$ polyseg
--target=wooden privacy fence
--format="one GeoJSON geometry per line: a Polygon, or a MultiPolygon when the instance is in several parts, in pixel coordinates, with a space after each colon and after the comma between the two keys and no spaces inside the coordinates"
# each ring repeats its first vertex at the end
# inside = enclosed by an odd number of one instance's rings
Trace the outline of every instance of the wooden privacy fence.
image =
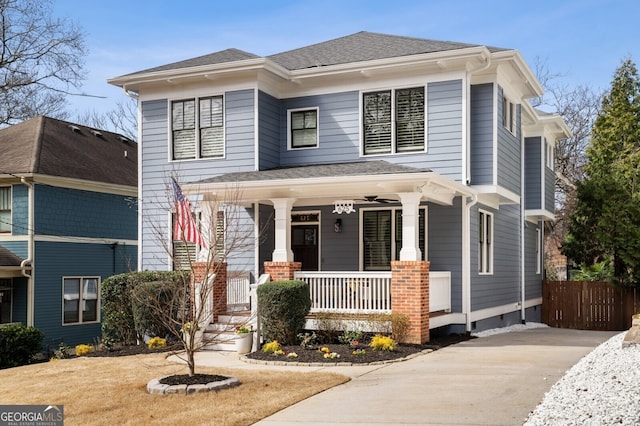
{"type": "Polygon", "coordinates": [[[591,330],[621,331],[630,328],[633,314],[640,312],[640,291],[634,288],[619,288],[605,282],[561,281],[548,281],[544,280],[543,285],[542,321],[552,327],[591,330]]]}

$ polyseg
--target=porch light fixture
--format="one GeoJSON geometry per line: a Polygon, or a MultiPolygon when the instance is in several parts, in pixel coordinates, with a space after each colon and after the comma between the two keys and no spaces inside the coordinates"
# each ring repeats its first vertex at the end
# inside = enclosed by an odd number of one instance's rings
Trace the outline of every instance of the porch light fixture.
{"type": "Polygon", "coordinates": [[[341,218],[337,218],[334,224],[334,232],[337,233],[341,233],[342,231],[342,220],[341,218]]]}
{"type": "Polygon", "coordinates": [[[333,213],[341,214],[343,213],[348,214],[356,211],[353,207],[354,201],[352,200],[337,200],[335,201],[334,202],[334,208],[333,213]]]}

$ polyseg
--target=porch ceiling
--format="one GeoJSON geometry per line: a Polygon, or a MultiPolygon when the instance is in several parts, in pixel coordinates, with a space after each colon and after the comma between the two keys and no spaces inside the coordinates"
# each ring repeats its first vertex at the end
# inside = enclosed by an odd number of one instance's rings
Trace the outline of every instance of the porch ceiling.
{"type": "Polygon", "coordinates": [[[201,194],[204,200],[212,198],[231,199],[243,204],[258,202],[271,204],[269,200],[279,198],[294,198],[296,206],[307,206],[329,204],[336,200],[352,200],[356,203],[366,203],[365,196],[375,196],[399,201],[398,193],[422,192],[422,200],[449,206],[457,195],[471,195],[475,192],[468,187],[429,170],[397,165],[383,161],[365,161],[367,162],[345,163],[281,168],[262,171],[230,173],[204,180],[183,185],[184,190],[189,194],[201,194]]]}

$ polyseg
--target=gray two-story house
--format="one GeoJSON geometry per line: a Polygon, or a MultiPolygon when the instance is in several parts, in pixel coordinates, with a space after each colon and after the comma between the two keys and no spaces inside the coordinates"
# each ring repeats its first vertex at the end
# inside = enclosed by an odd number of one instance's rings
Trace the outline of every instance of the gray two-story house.
{"type": "MultiPolygon", "coordinates": [[[[310,283],[314,312],[403,312],[411,317],[411,342],[426,342],[431,332],[473,331],[540,319],[544,223],[554,217],[554,144],[570,132],[560,117],[535,110],[527,100],[542,95],[542,87],[517,50],[363,32],[265,57],[231,49],[110,79],[139,101],[140,196],[147,201],[166,193],[168,176],[178,174],[204,224],[211,221],[205,209],[233,188],[237,217],[254,237],[253,249],[224,259],[229,270],[247,270],[255,277],[267,273],[273,278],[299,278],[310,283]]],[[[139,255],[141,269],[173,269],[177,264],[156,237],[160,227],[171,242],[171,203],[143,203],[140,208],[139,255]]]]}

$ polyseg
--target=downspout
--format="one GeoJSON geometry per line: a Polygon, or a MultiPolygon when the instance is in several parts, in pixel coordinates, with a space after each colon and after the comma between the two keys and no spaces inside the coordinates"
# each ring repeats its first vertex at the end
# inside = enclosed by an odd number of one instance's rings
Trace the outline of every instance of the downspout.
{"type": "Polygon", "coordinates": [[[471,208],[478,202],[478,197],[475,193],[471,195],[471,201],[468,201],[468,196],[463,196],[463,212],[462,227],[463,225],[462,235],[463,239],[462,244],[462,261],[463,265],[462,272],[462,310],[465,316],[466,326],[466,331],[471,333],[471,270],[470,247],[471,241],[470,228],[471,208]]]}
{"type": "Polygon", "coordinates": [[[23,260],[20,265],[22,275],[27,278],[27,326],[34,326],[35,288],[34,290],[33,269],[34,241],[34,203],[33,184],[27,181],[25,177],[21,175],[20,179],[22,184],[28,187],[28,221],[27,230],[28,234],[27,253],[27,258],[23,260]],[[30,273],[27,273],[27,269],[30,269],[30,273]]]}

